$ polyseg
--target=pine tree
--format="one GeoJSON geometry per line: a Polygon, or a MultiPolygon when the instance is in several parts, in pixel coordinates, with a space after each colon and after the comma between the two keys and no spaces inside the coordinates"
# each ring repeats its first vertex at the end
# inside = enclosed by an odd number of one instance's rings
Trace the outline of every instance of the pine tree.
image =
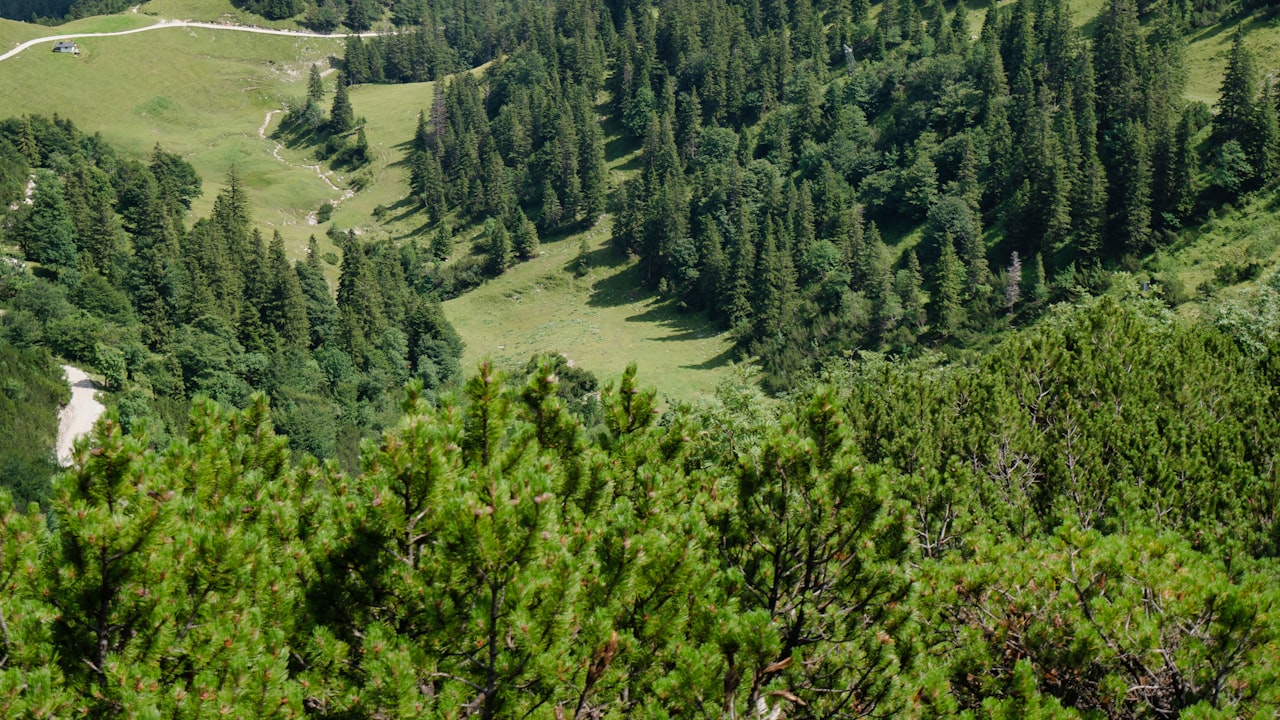
{"type": "Polygon", "coordinates": [[[518,209],[514,218],[515,227],[512,233],[512,243],[515,254],[522,260],[530,260],[538,255],[539,239],[536,227],[533,222],[529,220],[522,209],[518,209]]]}
{"type": "Polygon", "coordinates": [[[311,335],[306,310],[306,301],[298,278],[285,254],[284,243],[279,231],[275,231],[270,244],[268,262],[269,269],[267,302],[264,313],[268,323],[287,346],[307,348],[311,335]]]}
{"type": "Polygon", "coordinates": [[[1140,73],[1146,62],[1136,0],[1109,0],[1098,17],[1094,46],[1094,52],[1097,71],[1097,90],[1100,124],[1104,132],[1116,129],[1127,121],[1145,117],[1143,82],[1140,73]]]}
{"type": "Polygon", "coordinates": [[[323,98],[324,92],[322,76],[318,65],[313,63],[310,67],[308,80],[307,101],[307,105],[319,105],[323,98]]]}
{"type": "Polygon", "coordinates": [[[339,135],[344,134],[352,129],[355,125],[354,112],[350,100],[345,77],[339,76],[337,82],[337,88],[330,111],[329,130],[332,134],[339,135]]]}
{"type": "Polygon", "coordinates": [[[19,219],[17,230],[17,239],[27,258],[59,270],[76,269],[78,261],[75,239],[75,230],[70,217],[59,178],[51,173],[44,173],[36,184],[30,209],[26,210],[19,219]]]}
{"type": "Polygon", "coordinates": [[[1009,266],[1006,271],[1006,281],[1004,297],[1004,305],[1007,312],[1012,312],[1014,308],[1020,301],[1022,292],[1023,274],[1022,264],[1018,252],[1013,250],[1009,266]]]}
{"type": "Polygon", "coordinates": [[[1138,121],[1129,121],[1120,126],[1113,152],[1116,165],[1116,175],[1109,185],[1113,188],[1110,213],[1111,221],[1110,237],[1112,251],[1116,253],[1139,253],[1149,249],[1151,240],[1151,193],[1152,171],[1145,130],[1138,121]]]}
{"type": "Polygon", "coordinates": [[[510,234],[502,221],[491,219],[485,222],[485,235],[486,271],[492,276],[501,275],[511,264],[511,241],[510,234]]]}
{"type": "Polygon", "coordinates": [[[756,298],[755,337],[768,340],[780,335],[792,320],[795,300],[795,272],[791,260],[790,253],[778,247],[776,229],[770,221],[765,233],[755,280],[756,298]]]}
{"type": "Polygon", "coordinates": [[[1249,143],[1257,115],[1255,109],[1258,82],[1253,54],[1244,44],[1243,35],[1237,32],[1234,36],[1221,86],[1217,113],[1212,120],[1214,144],[1219,146],[1233,140],[1241,143],[1242,147],[1249,143]]]}
{"type": "Polygon", "coordinates": [[[453,251],[454,241],[453,236],[447,221],[442,220],[433,234],[430,247],[432,256],[440,261],[448,260],[453,251]]]}
{"type": "Polygon", "coordinates": [[[1198,157],[1194,147],[1195,121],[1188,109],[1183,114],[1176,131],[1172,147],[1167,196],[1164,211],[1171,214],[1174,219],[1181,222],[1189,218],[1194,210],[1197,196],[1198,157]]]}
{"type": "Polygon", "coordinates": [[[962,303],[965,283],[965,270],[956,254],[951,238],[948,234],[942,238],[940,245],[941,252],[935,268],[935,290],[931,298],[932,312],[937,333],[943,337],[950,337],[960,329],[965,320],[964,308],[962,303]]]}
{"type": "Polygon", "coordinates": [[[755,324],[756,307],[753,301],[754,297],[756,266],[756,254],[754,244],[754,238],[749,226],[744,223],[738,230],[735,256],[732,266],[733,278],[725,308],[730,328],[735,331],[744,334],[755,324]]]}
{"type": "Polygon", "coordinates": [[[877,340],[882,342],[892,334],[903,314],[903,308],[894,287],[894,280],[888,248],[884,243],[875,224],[871,223],[866,230],[863,257],[860,262],[862,276],[866,279],[861,288],[871,304],[872,322],[873,331],[877,340]]]}
{"type": "Polygon", "coordinates": [[[898,271],[895,280],[895,287],[903,313],[903,321],[917,331],[922,330],[927,321],[923,295],[923,278],[919,262],[915,250],[911,249],[907,254],[906,267],[898,271]]]}
{"type": "Polygon", "coordinates": [[[1037,253],[1034,257],[1030,273],[1023,273],[1023,285],[1021,296],[1028,301],[1037,305],[1044,302],[1048,297],[1044,267],[1041,254],[1037,253]]]}
{"type": "Polygon", "coordinates": [[[1259,183],[1271,186],[1280,176],[1280,129],[1275,102],[1277,96],[1272,85],[1269,81],[1264,84],[1263,92],[1255,106],[1252,121],[1253,131],[1250,136],[1249,154],[1253,157],[1259,183]]]}

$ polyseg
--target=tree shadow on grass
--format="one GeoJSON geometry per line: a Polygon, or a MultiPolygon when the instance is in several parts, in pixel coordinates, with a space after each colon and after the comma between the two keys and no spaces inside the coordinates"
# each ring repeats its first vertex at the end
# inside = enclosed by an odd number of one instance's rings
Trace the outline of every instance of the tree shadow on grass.
{"type": "MultiPolygon", "coordinates": [[[[644,288],[640,266],[636,264],[622,271],[596,281],[592,286],[592,291],[587,303],[589,307],[614,307],[650,299],[657,293],[644,288]]],[[[609,252],[608,256],[613,257],[616,264],[622,263],[615,256],[609,252]]],[[[608,266],[603,263],[592,267],[608,266]]]]}
{"type": "Polygon", "coordinates": [[[680,367],[684,369],[701,370],[711,370],[723,368],[729,366],[737,357],[737,349],[731,345],[715,356],[700,363],[681,365],[680,367]]]}
{"type": "Polygon", "coordinates": [[[677,342],[708,339],[720,333],[703,312],[687,312],[678,307],[676,300],[670,299],[655,303],[643,312],[627,317],[626,322],[644,323],[657,326],[673,331],[670,335],[652,339],[660,342],[677,342]]]}
{"type": "Polygon", "coordinates": [[[424,210],[411,198],[405,197],[393,204],[386,209],[390,212],[398,212],[398,214],[390,218],[389,222],[400,222],[424,210]]]}

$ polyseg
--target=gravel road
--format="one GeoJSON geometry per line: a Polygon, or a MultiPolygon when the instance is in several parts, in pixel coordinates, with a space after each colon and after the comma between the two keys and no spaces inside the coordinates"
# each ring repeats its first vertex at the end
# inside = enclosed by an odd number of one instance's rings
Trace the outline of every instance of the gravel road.
{"type": "Polygon", "coordinates": [[[96,387],[83,370],[65,364],[63,368],[71,387],[72,395],[70,402],[59,412],[59,427],[57,439],[57,457],[59,465],[66,467],[72,464],[72,451],[75,440],[91,431],[94,424],[106,409],[95,397],[96,387]]]}

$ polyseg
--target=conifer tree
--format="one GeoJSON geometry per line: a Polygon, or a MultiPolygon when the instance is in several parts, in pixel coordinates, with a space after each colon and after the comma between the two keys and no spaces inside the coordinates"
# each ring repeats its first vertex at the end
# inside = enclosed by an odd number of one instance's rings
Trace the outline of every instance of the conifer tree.
{"type": "Polygon", "coordinates": [[[447,221],[441,220],[432,236],[430,249],[433,256],[438,260],[443,261],[448,259],[452,253],[454,243],[453,236],[447,221]]]}
{"type": "Polygon", "coordinates": [[[1023,279],[1023,273],[1022,264],[1017,251],[1012,251],[1010,263],[1006,271],[1006,282],[1004,296],[1004,305],[1007,312],[1011,312],[1021,299],[1023,279]]]}
{"type": "Polygon", "coordinates": [[[1242,147],[1248,143],[1255,128],[1256,113],[1255,108],[1258,82],[1253,54],[1244,44],[1243,35],[1237,31],[1234,37],[1219,93],[1218,111],[1212,120],[1214,144],[1219,146],[1233,140],[1241,143],[1242,147]]]}
{"type": "Polygon", "coordinates": [[[1267,80],[1260,97],[1254,108],[1255,116],[1252,120],[1253,131],[1250,137],[1250,154],[1254,158],[1258,181],[1265,185],[1273,184],[1280,175],[1280,122],[1277,117],[1276,101],[1277,95],[1271,82],[1267,80]]]}
{"type": "Polygon", "coordinates": [[[493,276],[501,275],[511,264],[512,245],[510,235],[503,221],[491,219],[486,221],[484,246],[486,255],[485,267],[487,272],[493,276]]]}
{"type": "Polygon", "coordinates": [[[1145,118],[1143,84],[1140,72],[1146,61],[1136,0],[1109,0],[1098,17],[1094,45],[1094,58],[1097,69],[1097,90],[1100,124],[1103,132],[1117,129],[1128,120],[1145,118]]]}
{"type": "Polygon", "coordinates": [[[1164,211],[1171,214],[1177,221],[1182,222],[1189,218],[1194,210],[1198,191],[1198,156],[1194,147],[1195,121],[1189,110],[1183,112],[1176,131],[1172,147],[1167,196],[1164,211]]]}
{"type": "Polygon", "coordinates": [[[322,101],[324,92],[322,76],[318,65],[313,63],[310,67],[308,79],[307,101],[308,105],[318,105],[322,101]]]}
{"type": "Polygon", "coordinates": [[[736,250],[732,266],[733,278],[725,308],[730,328],[739,332],[745,332],[754,324],[755,312],[754,296],[756,268],[756,255],[753,237],[748,225],[744,224],[738,228],[736,250]]]}
{"type": "Polygon", "coordinates": [[[755,285],[756,291],[755,337],[767,340],[779,336],[792,320],[795,298],[795,273],[789,252],[778,247],[776,228],[771,220],[766,229],[758,266],[755,285]]]}
{"type": "Polygon", "coordinates": [[[927,321],[923,295],[923,277],[917,256],[914,249],[908,250],[906,266],[897,272],[894,285],[903,313],[903,321],[916,331],[922,330],[927,321]]]}
{"type": "Polygon", "coordinates": [[[1116,173],[1109,185],[1112,189],[1110,205],[1111,228],[1109,232],[1112,252],[1137,253],[1148,249],[1151,238],[1151,192],[1152,172],[1145,130],[1138,121],[1128,121],[1121,125],[1116,137],[1116,146],[1114,150],[1116,173]]]}
{"type": "Polygon", "coordinates": [[[35,187],[30,208],[20,217],[17,229],[17,239],[27,258],[59,270],[76,269],[78,261],[74,229],[63,193],[61,180],[51,172],[41,176],[35,187]]]}
{"type": "Polygon", "coordinates": [[[872,326],[876,338],[881,341],[889,337],[902,318],[903,309],[894,287],[894,280],[888,248],[884,243],[875,224],[871,222],[866,231],[861,274],[865,279],[862,289],[871,304],[872,326]]]}
{"type": "Polygon", "coordinates": [[[314,349],[337,341],[339,332],[339,317],[337,307],[321,268],[316,238],[312,235],[308,243],[308,253],[305,262],[295,263],[294,273],[297,277],[304,298],[306,316],[310,329],[309,346],[314,349]]]}
{"type": "Polygon", "coordinates": [[[961,328],[965,320],[963,301],[965,282],[965,270],[956,253],[949,233],[940,240],[940,253],[935,270],[935,290],[931,297],[932,313],[938,334],[944,337],[950,337],[961,328]]]}
{"type": "Polygon", "coordinates": [[[538,255],[539,240],[536,227],[528,218],[522,209],[517,209],[514,219],[515,227],[512,233],[512,245],[515,253],[521,260],[529,260],[538,255]]]}
{"type": "Polygon", "coordinates": [[[343,76],[339,75],[337,81],[337,87],[330,111],[329,129],[332,134],[338,135],[345,134],[355,126],[354,111],[350,101],[346,80],[343,76]]]}
{"type": "Polygon", "coordinates": [[[1021,295],[1026,301],[1037,304],[1043,303],[1048,297],[1048,290],[1046,285],[1045,272],[1041,254],[1037,253],[1034,257],[1030,272],[1023,275],[1023,286],[1021,295]]]}
{"type": "Polygon", "coordinates": [[[300,282],[285,254],[284,242],[279,232],[275,230],[270,244],[268,263],[269,268],[267,301],[264,312],[268,323],[287,346],[306,348],[312,336],[307,317],[306,302],[300,282]]]}

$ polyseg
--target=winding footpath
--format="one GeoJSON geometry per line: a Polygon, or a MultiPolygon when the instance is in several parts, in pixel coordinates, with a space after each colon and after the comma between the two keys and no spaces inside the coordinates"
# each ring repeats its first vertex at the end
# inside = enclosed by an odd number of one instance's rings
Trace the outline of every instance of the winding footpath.
{"type": "MultiPolygon", "coordinates": [[[[342,193],[341,197],[327,201],[335,208],[355,195],[354,189],[348,188],[344,190],[333,182],[321,165],[299,165],[288,161],[281,154],[284,145],[276,140],[271,156],[285,165],[314,171],[317,175],[331,190],[342,193]]],[[[283,110],[278,109],[267,112],[262,125],[258,129],[259,139],[268,140],[266,132],[274,115],[284,112],[283,110]]],[[[310,226],[318,224],[317,212],[313,211],[307,215],[307,221],[310,226]]]]}
{"type": "Polygon", "coordinates": [[[62,365],[71,388],[72,396],[70,401],[59,413],[59,426],[56,447],[57,462],[60,466],[65,467],[72,465],[72,454],[74,442],[91,431],[95,423],[105,410],[104,406],[95,398],[97,388],[84,371],[69,365],[62,365]]]}
{"type": "Polygon", "coordinates": [[[219,23],[196,21],[163,19],[149,26],[119,31],[95,33],[78,33],[47,36],[25,41],[0,56],[0,61],[6,60],[33,46],[44,43],[85,38],[120,36],[168,28],[200,28],[246,32],[261,34],[310,38],[323,38],[336,39],[352,37],[373,37],[383,34],[378,32],[350,33],[338,33],[328,34],[304,31],[285,30],[219,23]]]}

